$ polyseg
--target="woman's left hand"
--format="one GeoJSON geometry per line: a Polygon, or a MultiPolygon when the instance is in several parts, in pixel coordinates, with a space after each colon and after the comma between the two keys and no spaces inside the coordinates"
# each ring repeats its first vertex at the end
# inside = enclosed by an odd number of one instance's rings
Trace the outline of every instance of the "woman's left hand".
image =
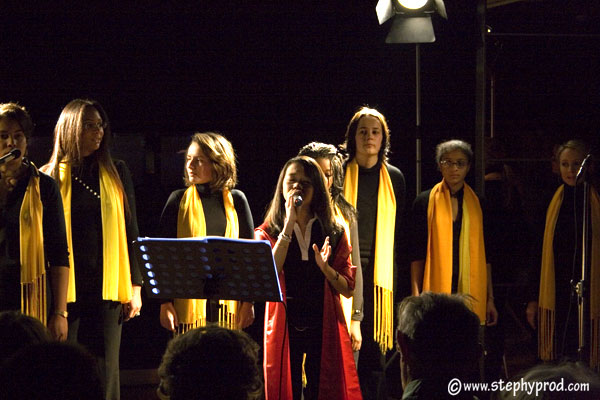
{"type": "Polygon", "coordinates": [[[142,306],[141,293],[141,286],[135,285],[131,288],[133,292],[131,301],[123,305],[123,310],[125,318],[125,321],[129,320],[134,317],[139,315],[142,306]]]}
{"type": "Polygon", "coordinates": [[[486,318],[486,325],[489,326],[493,326],[497,324],[498,317],[498,313],[494,303],[493,299],[488,299],[487,303],[486,318]]]}
{"type": "Polygon", "coordinates": [[[251,325],[255,319],[254,308],[253,303],[249,302],[243,302],[241,305],[236,317],[236,324],[239,329],[243,329],[251,325]]]}
{"type": "Polygon", "coordinates": [[[331,253],[331,247],[329,243],[329,236],[327,236],[321,249],[320,250],[316,244],[313,244],[313,249],[315,253],[315,260],[317,264],[321,270],[325,275],[327,267],[327,262],[331,253]]]}

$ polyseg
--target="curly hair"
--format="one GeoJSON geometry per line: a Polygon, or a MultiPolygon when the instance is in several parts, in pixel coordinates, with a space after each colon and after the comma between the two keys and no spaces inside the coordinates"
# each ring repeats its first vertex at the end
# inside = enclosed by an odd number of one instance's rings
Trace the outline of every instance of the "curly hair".
{"type": "Polygon", "coordinates": [[[164,354],[158,372],[161,382],[158,390],[163,394],[169,396],[171,400],[192,399],[197,400],[212,399],[235,400],[253,400],[261,398],[263,393],[262,370],[259,364],[258,355],[259,346],[243,331],[229,329],[215,325],[210,325],[191,330],[182,335],[176,337],[170,341],[164,354]]]}

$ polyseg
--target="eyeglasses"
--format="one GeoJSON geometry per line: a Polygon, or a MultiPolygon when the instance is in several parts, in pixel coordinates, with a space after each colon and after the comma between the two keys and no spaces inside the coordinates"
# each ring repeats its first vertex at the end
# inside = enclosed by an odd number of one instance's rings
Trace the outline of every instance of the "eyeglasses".
{"type": "Polygon", "coordinates": [[[92,130],[107,129],[105,128],[109,125],[107,123],[103,122],[99,122],[95,123],[91,122],[84,122],[83,124],[84,130],[92,130]]]}
{"type": "Polygon", "coordinates": [[[450,160],[442,160],[438,163],[440,163],[441,167],[446,168],[457,167],[458,169],[462,169],[468,166],[469,162],[465,160],[452,161],[450,160]]]}

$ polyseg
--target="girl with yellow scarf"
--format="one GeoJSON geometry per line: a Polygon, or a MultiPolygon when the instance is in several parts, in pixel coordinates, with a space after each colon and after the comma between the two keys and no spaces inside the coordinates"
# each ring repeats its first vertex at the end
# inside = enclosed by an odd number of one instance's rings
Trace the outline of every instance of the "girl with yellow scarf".
{"type": "MultiPolygon", "coordinates": [[[[253,239],[253,221],[249,206],[244,193],[234,188],[237,182],[236,158],[232,145],[225,137],[216,133],[195,133],[187,149],[184,173],[184,182],[188,189],[180,189],[172,192],[162,212],[159,229],[161,236],[183,238],[207,236],[253,239]]],[[[165,329],[178,333],[182,333],[193,328],[206,325],[207,322],[216,322],[229,328],[245,328],[254,321],[254,313],[253,304],[248,302],[220,301],[218,305],[213,300],[191,299],[175,299],[161,303],[160,322],[165,329]]]]}
{"type": "Polygon", "coordinates": [[[25,158],[28,142],[34,126],[28,113],[23,106],[13,103],[0,104],[0,156],[5,156],[11,152],[20,153],[15,158],[0,165],[0,310],[19,310],[24,314],[36,318],[46,325],[55,340],[65,341],[67,337],[67,290],[69,267],[68,252],[62,203],[57,185],[52,178],[41,172],[25,158]],[[50,292],[47,291],[47,265],[49,265],[49,274],[50,292]]]}
{"type": "Polygon", "coordinates": [[[482,212],[478,197],[469,185],[465,183],[465,178],[470,168],[473,153],[469,144],[460,140],[451,140],[438,144],[436,151],[436,160],[443,179],[430,190],[422,193],[416,197],[413,207],[414,228],[413,235],[414,240],[411,267],[411,279],[412,295],[418,295],[424,291],[443,293],[461,293],[471,296],[471,308],[478,316],[482,325],[495,325],[498,317],[494,302],[491,280],[491,266],[486,263],[482,212]]]}
{"type": "MultiPolygon", "coordinates": [[[[527,308],[527,318],[530,325],[538,330],[538,356],[545,361],[568,359],[578,360],[578,314],[577,297],[573,291],[572,284],[579,282],[581,275],[581,224],[583,213],[583,190],[577,186],[577,173],[588,151],[587,146],[580,141],[572,140],[560,146],[557,151],[556,155],[563,184],[556,190],[547,210],[543,240],[538,300],[529,302],[527,308]]],[[[583,317],[590,320],[591,334],[583,333],[592,339],[588,344],[590,351],[589,358],[591,367],[597,370],[600,366],[600,200],[596,190],[592,187],[590,191],[591,219],[591,258],[589,287],[590,297],[590,314],[583,317]]]]}
{"type": "Polygon", "coordinates": [[[63,202],[70,263],[68,298],[69,341],[82,344],[96,356],[105,385],[105,399],[116,399],[120,398],[119,369],[119,357],[122,322],[134,317],[141,309],[141,292],[142,278],[135,260],[132,243],[138,236],[134,191],[130,172],[123,161],[112,159],[109,148],[112,137],[108,117],[97,101],[76,99],[66,105],[59,118],[55,128],[54,148],[50,159],[43,169],[58,182],[63,202]]]}
{"type": "Polygon", "coordinates": [[[380,112],[372,108],[363,107],[354,114],[347,127],[343,149],[350,155],[346,167],[344,185],[344,195],[350,204],[356,208],[358,216],[359,244],[363,279],[364,318],[361,325],[362,339],[358,361],[358,369],[363,397],[367,399],[384,396],[385,384],[386,355],[393,347],[394,338],[393,329],[393,307],[397,265],[397,246],[400,229],[400,222],[404,207],[406,189],[403,173],[397,168],[389,164],[387,156],[390,148],[390,134],[386,119],[380,112]]]}

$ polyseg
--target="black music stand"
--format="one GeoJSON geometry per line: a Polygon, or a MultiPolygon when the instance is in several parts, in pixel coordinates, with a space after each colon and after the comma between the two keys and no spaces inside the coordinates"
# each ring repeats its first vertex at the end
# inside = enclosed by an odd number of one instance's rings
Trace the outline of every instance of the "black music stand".
{"type": "Polygon", "coordinates": [[[209,237],[175,239],[171,238],[139,238],[134,243],[135,253],[146,282],[145,286],[148,297],[166,299],[202,299],[282,302],[282,294],[269,241],[215,237],[209,237]]]}

